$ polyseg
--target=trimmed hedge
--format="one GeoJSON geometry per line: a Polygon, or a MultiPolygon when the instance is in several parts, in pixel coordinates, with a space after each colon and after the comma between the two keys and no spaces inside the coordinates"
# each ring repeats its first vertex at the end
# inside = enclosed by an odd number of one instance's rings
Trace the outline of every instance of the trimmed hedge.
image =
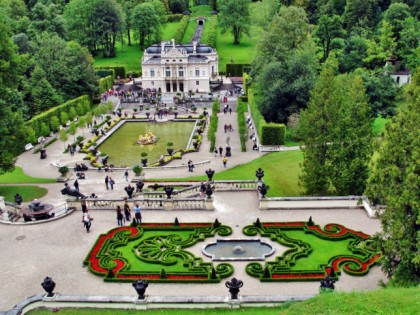
{"type": "Polygon", "coordinates": [[[248,95],[248,84],[250,83],[251,77],[250,75],[245,72],[243,72],[243,85],[244,95],[248,95]]]}
{"type": "Polygon", "coordinates": [[[175,41],[175,43],[181,43],[188,26],[189,22],[189,16],[183,16],[179,23],[174,35],[173,38],[175,41]]]}
{"type": "Polygon", "coordinates": [[[100,69],[95,71],[95,75],[99,77],[100,78],[104,78],[108,76],[112,76],[113,80],[115,80],[115,73],[114,69],[100,69]]]}
{"type": "Polygon", "coordinates": [[[68,113],[71,108],[77,108],[77,113],[81,115],[85,114],[90,110],[91,106],[91,102],[90,98],[86,95],[84,95],[54,107],[40,114],[33,117],[33,118],[26,122],[27,127],[29,127],[33,129],[37,137],[41,136],[42,132],[41,128],[43,123],[50,127],[51,119],[53,116],[60,117],[62,113],[68,113]]]}
{"type": "Polygon", "coordinates": [[[171,14],[166,16],[167,18],[167,22],[171,23],[172,22],[178,22],[185,16],[182,14],[171,14]]]}
{"type": "Polygon", "coordinates": [[[112,76],[106,76],[108,77],[100,78],[99,81],[99,94],[101,94],[108,90],[113,88],[113,86],[114,80],[112,76]]]}
{"type": "Polygon", "coordinates": [[[262,136],[261,141],[263,145],[284,145],[285,141],[285,128],[286,128],[284,124],[277,124],[271,123],[266,125],[262,126],[262,136]]]}
{"type": "Polygon", "coordinates": [[[210,148],[209,152],[213,152],[215,148],[216,144],[216,136],[218,125],[218,117],[217,115],[220,111],[220,105],[218,100],[213,101],[212,110],[212,114],[210,117],[210,121],[208,133],[207,132],[207,137],[210,142],[210,148]]]}
{"type": "Polygon", "coordinates": [[[248,136],[248,131],[246,123],[245,114],[246,111],[247,113],[247,104],[240,99],[238,97],[237,110],[238,124],[240,141],[241,145],[241,150],[242,152],[246,152],[246,144],[248,136]]]}
{"type": "Polygon", "coordinates": [[[122,78],[126,78],[126,71],[125,67],[117,66],[106,66],[102,67],[97,67],[96,66],[95,71],[104,70],[114,70],[114,77],[120,76],[118,77],[122,78]]]}
{"type": "Polygon", "coordinates": [[[207,44],[212,47],[216,49],[217,29],[218,25],[218,21],[217,16],[212,16],[211,18],[207,20],[203,35],[202,40],[201,42],[207,44]]]}
{"type": "Polygon", "coordinates": [[[242,77],[244,72],[244,68],[248,68],[251,66],[248,64],[241,64],[231,63],[227,63],[226,66],[226,72],[229,76],[234,77],[242,77]]]}

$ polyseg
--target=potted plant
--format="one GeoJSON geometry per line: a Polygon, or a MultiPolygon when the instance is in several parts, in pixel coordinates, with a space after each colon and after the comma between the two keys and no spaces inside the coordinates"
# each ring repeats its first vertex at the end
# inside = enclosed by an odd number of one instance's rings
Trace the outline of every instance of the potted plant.
{"type": "Polygon", "coordinates": [[[68,173],[69,172],[69,168],[66,166],[61,166],[58,170],[61,175],[61,176],[65,177],[68,173]]]}
{"type": "Polygon", "coordinates": [[[143,167],[146,167],[147,166],[148,158],[147,160],[148,153],[146,152],[142,152],[141,155],[142,159],[141,160],[142,165],[143,163],[143,167]]]}
{"type": "Polygon", "coordinates": [[[136,176],[140,176],[142,171],[142,167],[140,165],[136,164],[137,165],[134,165],[132,169],[136,176]]]}
{"type": "Polygon", "coordinates": [[[167,142],[167,151],[169,155],[173,155],[172,154],[174,150],[173,149],[173,142],[167,142]]]}

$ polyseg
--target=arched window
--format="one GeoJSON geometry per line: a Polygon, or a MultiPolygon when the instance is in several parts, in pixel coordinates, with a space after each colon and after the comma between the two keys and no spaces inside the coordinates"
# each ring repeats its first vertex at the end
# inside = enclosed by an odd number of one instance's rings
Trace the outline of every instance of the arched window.
{"type": "Polygon", "coordinates": [[[166,92],[170,92],[171,90],[171,85],[168,81],[168,83],[166,83],[166,92]]]}
{"type": "Polygon", "coordinates": [[[170,77],[171,76],[171,72],[169,67],[166,67],[165,70],[165,75],[166,77],[170,77]]]}
{"type": "Polygon", "coordinates": [[[180,67],[179,70],[179,77],[184,77],[184,71],[183,67],[180,67]]]}

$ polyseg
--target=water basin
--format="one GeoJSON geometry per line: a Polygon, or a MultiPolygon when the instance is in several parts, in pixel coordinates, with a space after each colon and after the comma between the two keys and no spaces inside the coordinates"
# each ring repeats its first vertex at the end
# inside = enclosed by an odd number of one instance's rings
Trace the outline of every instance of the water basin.
{"type": "Polygon", "coordinates": [[[209,257],[214,261],[244,261],[265,260],[265,258],[273,254],[275,251],[274,247],[268,243],[264,242],[259,239],[219,239],[214,242],[205,245],[202,250],[203,254],[209,257]]]}

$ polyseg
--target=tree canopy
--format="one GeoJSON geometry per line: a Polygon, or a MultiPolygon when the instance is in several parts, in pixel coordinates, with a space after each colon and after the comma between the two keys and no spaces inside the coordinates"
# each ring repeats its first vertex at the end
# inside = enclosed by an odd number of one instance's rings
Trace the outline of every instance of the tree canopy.
{"type": "Polygon", "coordinates": [[[250,0],[218,0],[219,15],[218,20],[219,25],[222,29],[222,33],[231,32],[234,38],[234,44],[238,45],[242,36],[249,34],[250,26],[250,17],[249,6],[250,0]]]}

